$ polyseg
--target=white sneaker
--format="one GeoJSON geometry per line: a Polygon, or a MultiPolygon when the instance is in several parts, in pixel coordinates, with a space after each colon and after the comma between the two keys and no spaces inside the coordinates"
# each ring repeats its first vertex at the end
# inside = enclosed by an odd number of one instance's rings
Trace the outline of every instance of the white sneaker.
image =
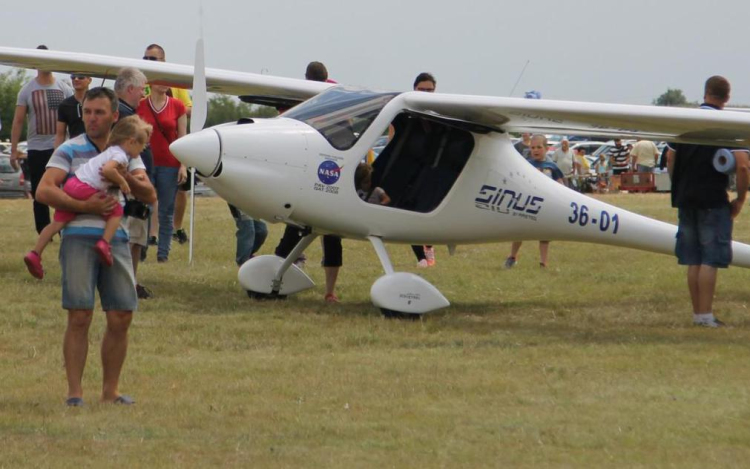
{"type": "Polygon", "coordinates": [[[726,327],[725,323],[716,318],[708,320],[694,320],[693,325],[702,327],[717,328],[726,327]]]}
{"type": "Polygon", "coordinates": [[[429,266],[428,261],[425,259],[423,259],[417,262],[417,267],[420,268],[428,268],[429,266]]]}

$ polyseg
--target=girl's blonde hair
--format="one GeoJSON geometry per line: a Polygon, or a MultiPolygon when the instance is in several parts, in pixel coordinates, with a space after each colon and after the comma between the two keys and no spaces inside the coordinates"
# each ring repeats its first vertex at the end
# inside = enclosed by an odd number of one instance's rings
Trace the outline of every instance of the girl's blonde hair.
{"type": "Polygon", "coordinates": [[[373,170],[372,166],[366,163],[360,163],[357,167],[355,171],[355,188],[360,191],[366,183],[371,183],[371,181],[373,170]]]}
{"type": "Polygon", "coordinates": [[[111,132],[108,140],[107,147],[120,145],[131,138],[135,139],[140,143],[147,143],[150,139],[152,131],[152,126],[144,121],[138,115],[131,115],[120,120],[116,123],[111,132]]]}

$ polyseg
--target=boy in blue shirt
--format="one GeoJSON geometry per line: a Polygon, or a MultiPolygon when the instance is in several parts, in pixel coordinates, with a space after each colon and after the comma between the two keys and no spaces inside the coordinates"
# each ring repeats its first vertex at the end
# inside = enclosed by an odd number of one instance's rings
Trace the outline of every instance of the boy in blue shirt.
{"type": "MultiPolygon", "coordinates": [[[[564,180],[564,176],[562,172],[555,163],[546,160],[547,144],[547,140],[545,136],[540,134],[532,135],[530,149],[531,155],[529,163],[557,182],[563,184],[564,180]]],[[[511,252],[504,265],[506,269],[512,268],[516,263],[517,256],[522,244],[521,240],[512,243],[511,252]]],[[[539,241],[540,259],[540,267],[544,268],[547,267],[547,263],[549,247],[549,241],[539,241]]]]}

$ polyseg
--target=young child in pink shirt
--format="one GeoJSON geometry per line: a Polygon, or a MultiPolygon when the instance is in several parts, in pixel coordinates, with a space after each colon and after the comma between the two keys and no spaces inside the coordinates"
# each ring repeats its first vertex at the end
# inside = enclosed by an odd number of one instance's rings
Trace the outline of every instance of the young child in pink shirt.
{"type": "MultiPolygon", "coordinates": [[[[148,143],[151,135],[152,127],[137,116],[129,116],[118,122],[114,127],[108,140],[107,147],[102,153],[91,159],[76,170],[75,175],[66,181],[63,188],[66,194],[77,200],[86,200],[96,193],[105,192],[112,186],[116,186],[126,195],[130,193],[130,187],[120,172],[127,169],[130,159],[138,157],[148,143]]],[[[40,279],[45,275],[41,261],[42,252],[56,234],[60,232],[69,222],[75,219],[76,213],[63,210],[55,210],[54,219],[40,234],[34,249],[25,255],[24,260],[31,275],[40,279]]],[[[106,220],[103,236],[95,245],[95,249],[102,263],[108,266],[113,265],[110,243],[118,228],[123,214],[123,207],[118,203],[112,212],[103,216],[106,220]]]]}

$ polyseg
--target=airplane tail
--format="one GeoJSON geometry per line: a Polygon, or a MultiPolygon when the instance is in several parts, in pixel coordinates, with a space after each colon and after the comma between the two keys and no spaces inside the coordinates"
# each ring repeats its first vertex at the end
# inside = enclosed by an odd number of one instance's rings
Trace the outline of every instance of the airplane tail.
{"type": "MultiPolygon", "coordinates": [[[[670,255],[674,255],[677,231],[677,226],[640,215],[586,196],[566,188],[559,187],[568,193],[563,200],[567,200],[569,205],[552,208],[557,211],[555,227],[547,227],[545,235],[551,239],[590,242],[637,249],[670,255]]],[[[750,246],[733,240],[732,245],[733,257],[731,265],[750,268],[750,246]]]]}

